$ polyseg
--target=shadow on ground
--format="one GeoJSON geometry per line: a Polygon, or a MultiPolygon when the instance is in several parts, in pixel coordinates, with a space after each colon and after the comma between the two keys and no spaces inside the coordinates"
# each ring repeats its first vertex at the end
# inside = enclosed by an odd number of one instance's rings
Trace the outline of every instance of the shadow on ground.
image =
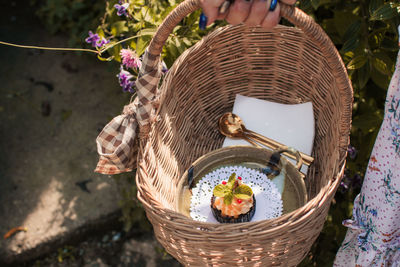
{"type": "MultiPolygon", "coordinates": [[[[122,93],[115,76],[119,68],[115,64],[98,61],[94,55],[78,55],[72,52],[60,52],[24,49],[0,46],[0,141],[0,235],[0,262],[22,261],[50,251],[71,236],[83,233],[85,227],[94,228],[117,220],[120,213],[118,205],[119,196],[117,185],[110,177],[93,173],[97,158],[95,138],[104,125],[114,116],[118,115],[131,96],[122,93]],[[20,231],[6,239],[2,236],[15,227],[27,227],[27,232],[20,231]]],[[[0,40],[22,44],[62,47],[67,46],[68,38],[61,36],[52,36],[47,33],[36,19],[29,7],[18,1],[1,1],[0,6],[0,40]]]]}

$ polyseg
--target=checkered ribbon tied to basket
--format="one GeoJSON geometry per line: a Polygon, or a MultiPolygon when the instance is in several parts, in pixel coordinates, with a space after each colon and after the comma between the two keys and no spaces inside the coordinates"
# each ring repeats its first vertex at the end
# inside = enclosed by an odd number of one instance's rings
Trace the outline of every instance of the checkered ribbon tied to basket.
{"type": "Polygon", "coordinates": [[[159,56],[154,56],[146,51],[143,58],[142,65],[140,69],[138,77],[135,83],[137,90],[137,96],[134,101],[124,107],[122,114],[114,118],[105,126],[96,139],[98,153],[100,157],[95,172],[105,174],[115,174],[132,171],[136,167],[137,149],[137,138],[141,133],[145,134],[147,127],[156,116],[154,113],[155,108],[158,104],[157,96],[157,87],[161,74],[161,66],[159,56]],[[141,131],[137,130],[140,124],[141,131]]]}

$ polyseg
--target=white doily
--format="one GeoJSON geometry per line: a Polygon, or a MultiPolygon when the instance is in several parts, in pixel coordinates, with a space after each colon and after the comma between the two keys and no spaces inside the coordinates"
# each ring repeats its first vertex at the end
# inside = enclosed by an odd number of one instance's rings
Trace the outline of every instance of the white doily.
{"type": "Polygon", "coordinates": [[[190,216],[195,220],[205,222],[219,223],[214,217],[210,206],[213,188],[223,181],[228,181],[229,177],[232,173],[236,173],[236,176],[241,176],[244,183],[251,187],[256,199],[256,211],[251,221],[257,221],[275,218],[282,215],[283,205],[281,196],[275,184],[264,174],[254,169],[236,165],[234,166],[230,166],[222,167],[207,174],[199,180],[195,187],[192,188],[192,195],[190,209],[190,216]]]}

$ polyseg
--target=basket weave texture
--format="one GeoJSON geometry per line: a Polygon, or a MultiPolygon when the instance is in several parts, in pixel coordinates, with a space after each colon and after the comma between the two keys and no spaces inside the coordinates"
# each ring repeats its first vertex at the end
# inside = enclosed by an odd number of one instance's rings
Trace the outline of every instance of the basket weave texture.
{"type": "MultiPolygon", "coordinates": [[[[141,135],[136,179],[138,187],[138,195],[154,228],[156,237],[169,253],[186,266],[296,266],[306,255],[322,229],[331,202],[343,174],[351,124],[352,88],[337,50],[322,29],[307,15],[293,7],[281,5],[281,14],[297,27],[279,26],[270,31],[258,27],[228,26],[217,29],[181,55],[167,74],[160,88],[160,105],[157,112],[160,119],[152,123],[148,134],[141,135]],[[305,103],[309,101],[313,103],[316,132],[312,156],[316,159],[309,169],[306,179],[309,202],[301,208],[275,219],[249,223],[229,224],[214,224],[195,221],[176,211],[177,191],[180,177],[193,161],[206,153],[222,146],[223,138],[218,132],[217,121],[222,114],[232,109],[236,94],[287,104],[305,103]]],[[[148,48],[151,54],[159,55],[165,41],[175,25],[184,17],[199,7],[198,0],[188,0],[179,5],[163,22],[148,48]]]]}

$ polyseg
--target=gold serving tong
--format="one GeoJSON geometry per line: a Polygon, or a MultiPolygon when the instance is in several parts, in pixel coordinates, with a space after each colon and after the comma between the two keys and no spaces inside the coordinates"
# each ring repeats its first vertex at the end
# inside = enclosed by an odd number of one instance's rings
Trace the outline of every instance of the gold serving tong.
{"type": "MultiPolygon", "coordinates": [[[[245,140],[255,146],[260,147],[263,145],[275,150],[279,148],[288,148],[287,146],[276,141],[248,129],[244,125],[241,119],[238,115],[229,112],[222,115],[219,120],[219,129],[220,133],[230,138],[237,139],[241,139],[245,140]]],[[[300,154],[304,164],[308,166],[314,161],[314,158],[304,153],[300,152],[300,154]]],[[[292,154],[284,152],[284,155],[290,158],[295,159],[297,158],[292,154]]]]}

